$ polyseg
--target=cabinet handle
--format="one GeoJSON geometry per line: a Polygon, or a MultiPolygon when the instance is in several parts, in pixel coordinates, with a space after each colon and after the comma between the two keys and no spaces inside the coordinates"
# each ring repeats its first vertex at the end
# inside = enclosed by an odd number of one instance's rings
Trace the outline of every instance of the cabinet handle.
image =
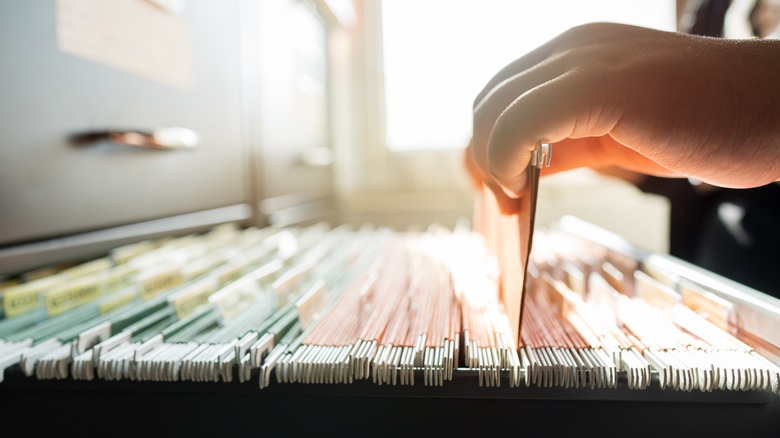
{"type": "Polygon", "coordinates": [[[80,132],[70,136],[72,144],[83,146],[106,140],[116,144],[162,150],[193,149],[200,143],[200,135],[194,131],[186,128],[174,127],[165,127],[149,131],[137,130],[109,130],[80,132]]]}

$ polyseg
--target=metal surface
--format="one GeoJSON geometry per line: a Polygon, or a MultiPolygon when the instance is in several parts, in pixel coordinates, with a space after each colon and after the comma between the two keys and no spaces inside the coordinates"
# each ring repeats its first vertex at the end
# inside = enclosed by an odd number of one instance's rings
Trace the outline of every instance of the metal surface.
{"type": "MultiPolygon", "coordinates": [[[[239,26],[238,1],[214,2],[196,0],[189,2],[179,18],[186,24],[192,80],[186,89],[167,85],[60,51],[57,44],[55,2],[0,1],[0,123],[0,245],[8,246],[248,202],[250,160],[242,137],[239,26]],[[149,129],[149,135],[155,127],[185,127],[201,134],[199,146],[184,153],[162,153],[142,147],[120,147],[105,140],[83,148],[73,147],[69,135],[80,132],[121,130],[125,127],[149,129]]],[[[159,137],[158,143],[172,143],[159,137]]]]}
{"type": "Polygon", "coordinates": [[[246,221],[252,214],[252,208],[246,204],[236,205],[137,223],[58,238],[0,249],[0,274],[14,274],[49,265],[97,257],[116,247],[129,243],[178,234],[203,231],[221,223],[246,221]]]}

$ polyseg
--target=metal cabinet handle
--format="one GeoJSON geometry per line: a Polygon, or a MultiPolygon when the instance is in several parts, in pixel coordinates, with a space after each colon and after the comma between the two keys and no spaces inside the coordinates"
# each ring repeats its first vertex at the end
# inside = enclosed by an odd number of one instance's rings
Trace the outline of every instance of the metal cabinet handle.
{"type": "Polygon", "coordinates": [[[70,137],[72,143],[80,146],[89,145],[100,141],[107,140],[116,144],[162,150],[189,149],[195,148],[200,142],[200,135],[194,131],[186,128],[174,127],[167,127],[163,128],[158,128],[151,131],[135,130],[111,130],[80,132],[75,134],[70,137]]]}

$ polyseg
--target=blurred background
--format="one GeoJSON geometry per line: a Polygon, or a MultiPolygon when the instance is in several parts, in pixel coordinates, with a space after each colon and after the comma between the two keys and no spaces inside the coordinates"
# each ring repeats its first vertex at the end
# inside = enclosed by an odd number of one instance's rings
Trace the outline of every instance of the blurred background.
{"type": "MultiPolygon", "coordinates": [[[[1,0],[0,5],[0,133],[0,261],[5,275],[77,255],[85,257],[124,243],[174,231],[184,232],[218,222],[238,219],[248,225],[295,225],[325,220],[333,224],[375,224],[401,229],[439,224],[449,226],[471,217],[474,196],[463,167],[463,151],[470,134],[472,101],[491,76],[509,62],[572,26],[594,21],[619,22],[666,30],[733,38],[772,37],[778,18],[776,1],[572,0],[535,1],[489,0],[234,0],[215,2],[204,0],[1,0]]],[[[569,213],[615,232],[645,250],[669,252],[673,205],[667,195],[623,179],[587,170],[577,170],[542,180],[537,224],[550,224],[569,213]]]]}

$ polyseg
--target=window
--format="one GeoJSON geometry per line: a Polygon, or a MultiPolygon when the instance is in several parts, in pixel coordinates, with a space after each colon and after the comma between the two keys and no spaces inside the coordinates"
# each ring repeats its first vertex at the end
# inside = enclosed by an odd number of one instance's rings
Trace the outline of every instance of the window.
{"type": "Polygon", "coordinates": [[[385,144],[390,151],[406,151],[463,148],[468,140],[471,130],[471,108],[473,99],[491,77],[506,64],[574,25],[597,21],[621,22],[672,31],[676,29],[676,8],[674,0],[559,0],[539,1],[517,0],[392,0],[382,2],[382,12],[384,82],[385,144]]]}

